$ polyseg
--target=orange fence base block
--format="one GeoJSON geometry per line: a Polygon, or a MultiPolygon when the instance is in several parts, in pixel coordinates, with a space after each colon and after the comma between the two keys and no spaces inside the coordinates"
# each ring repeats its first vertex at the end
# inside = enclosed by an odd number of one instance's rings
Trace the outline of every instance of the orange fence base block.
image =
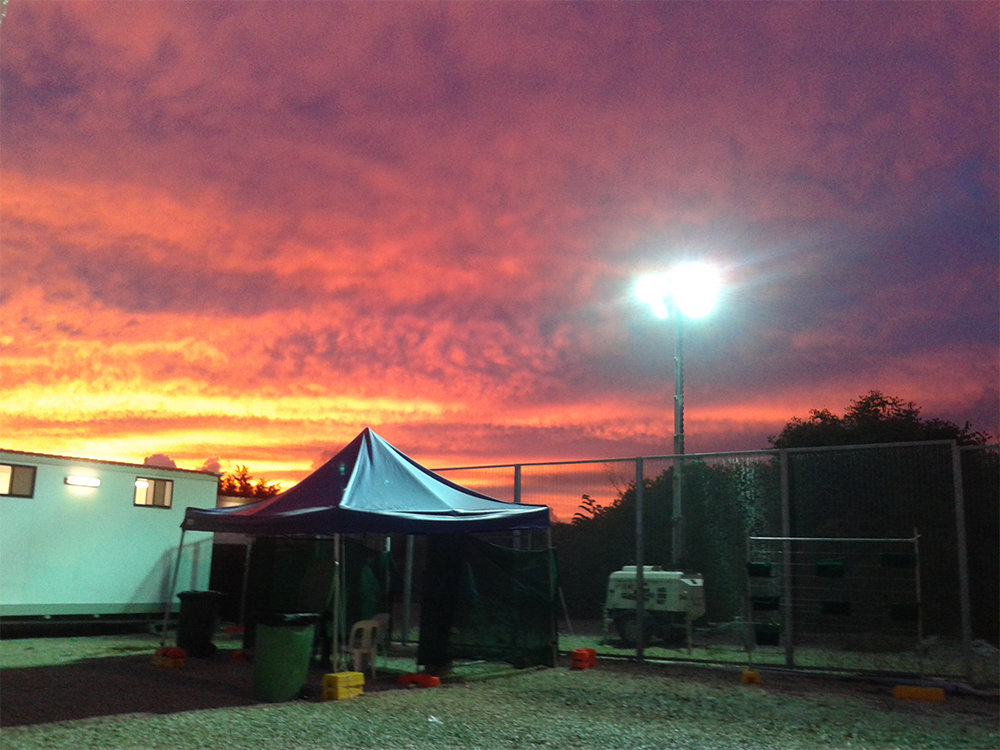
{"type": "Polygon", "coordinates": [[[155,653],[152,662],[154,666],[166,668],[173,668],[185,666],[187,654],[185,650],[178,647],[159,647],[155,653]]]}
{"type": "Polygon", "coordinates": [[[571,669],[587,669],[596,666],[596,650],[588,648],[581,648],[574,650],[572,658],[571,669]]]}
{"type": "Polygon", "coordinates": [[[901,699],[906,699],[930,701],[945,701],[945,694],[943,688],[925,687],[899,685],[894,688],[894,697],[901,699]]]}
{"type": "Polygon", "coordinates": [[[400,686],[406,686],[415,685],[419,687],[435,687],[440,686],[440,677],[423,673],[406,673],[400,675],[397,681],[400,686]]]}
{"type": "Polygon", "coordinates": [[[755,670],[744,669],[742,673],[742,684],[760,684],[761,680],[759,675],[755,670]]]}
{"type": "Polygon", "coordinates": [[[184,667],[187,660],[166,657],[154,655],[152,662],[153,666],[164,668],[171,668],[184,667]]]}

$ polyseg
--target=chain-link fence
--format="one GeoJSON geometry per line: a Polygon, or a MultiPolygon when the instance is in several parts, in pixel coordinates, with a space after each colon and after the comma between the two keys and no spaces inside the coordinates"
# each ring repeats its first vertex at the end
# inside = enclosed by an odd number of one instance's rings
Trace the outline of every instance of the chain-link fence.
{"type": "Polygon", "coordinates": [[[750,661],[793,667],[929,674],[997,684],[998,578],[1000,453],[995,446],[960,447],[949,441],[915,443],[477,467],[438,470],[447,478],[505,501],[549,505],[552,517],[552,541],[557,550],[561,593],[560,647],[564,652],[587,646],[609,656],[745,663],[750,661]],[[815,554],[845,563],[846,584],[827,578],[820,583],[842,589],[835,597],[814,597],[800,574],[785,585],[779,574],[770,622],[774,633],[760,644],[753,623],[748,547],[751,537],[835,540],[871,539],[871,550],[836,553],[837,540],[815,554]],[[862,571],[869,560],[893,559],[892,542],[877,543],[889,539],[918,540],[920,567],[881,578],[862,571]],[[880,597],[901,598],[882,620],[851,596],[875,602],[880,597]],[[908,574],[920,592],[906,598],[893,590],[908,574]],[[823,627],[844,637],[818,637],[823,627]],[[906,617],[918,611],[920,627],[906,617]]]}

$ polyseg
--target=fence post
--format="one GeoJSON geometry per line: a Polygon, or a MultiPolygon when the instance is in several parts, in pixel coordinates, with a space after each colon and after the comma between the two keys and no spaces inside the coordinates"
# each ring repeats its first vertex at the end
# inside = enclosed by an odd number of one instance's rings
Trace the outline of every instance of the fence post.
{"type": "Polygon", "coordinates": [[[921,572],[919,550],[919,537],[918,528],[914,526],[913,533],[913,545],[915,565],[915,591],[917,603],[917,638],[916,651],[918,659],[919,678],[923,679],[924,675],[924,662],[923,607],[923,602],[921,582],[921,572]]]}
{"type": "Polygon", "coordinates": [[[643,460],[640,456],[636,461],[635,500],[636,525],[635,530],[636,592],[636,655],[637,661],[642,662],[644,658],[645,633],[644,622],[644,595],[645,591],[644,578],[644,547],[643,524],[643,491],[644,487],[643,476],[643,460]]]}
{"type": "Polygon", "coordinates": [[[672,529],[671,556],[672,564],[675,569],[681,569],[686,560],[685,531],[682,502],[683,490],[684,436],[683,413],[683,316],[675,310],[675,353],[674,366],[675,382],[674,405],[674,434],[673,439],[674,465],[672,489],[672,529]]]}
{"type": "Polygon", "coordinates": [[[972,682],[972,640],[971,609],[964,500],[964,487],[960,452],[956,441],[951,441],[951,447],[956,527],[956,535],[958,562],[963,668],[967,682],[972,682]]]}
{"type": "MultiPolygon", "coordinates": [[[[516,504],[521,504],[521,464],[514,465],[514,486],[513,490],[514,496],[512,501],[516,504]]],[[[514,541],[514,550],[521,550],[521,531],[516,529],[513,531],[514,541]]]]}
{"type": "Polygon", "coordinates": [[[794,668],[794,642],[792,584],[792,544],[790,539],[792,535],[790,501],[788,450],[783,448],[780,452],[780,472],[782,515],[782,536],[786,538],[782,541],[783,614],[785,637],[785,663],[788,668],[794,668]]]}

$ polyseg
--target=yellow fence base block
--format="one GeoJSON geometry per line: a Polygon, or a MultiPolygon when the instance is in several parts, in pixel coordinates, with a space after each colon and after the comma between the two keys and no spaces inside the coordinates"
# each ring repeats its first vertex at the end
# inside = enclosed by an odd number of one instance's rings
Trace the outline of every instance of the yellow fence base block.
{"type": "Polygon", "coordinates": [[[333,673],[324,675],[323,684],[323,700],[341,700],[358,696],[363,693],[364,683],[364,673],[352,672],[344,672],[342,673],[333,673]]]}
{"type": "Polygon", "coordinates": [[[942,688],[899,685],[894,688],[894,697],[901,699],[907,699],[929,701],[945,701],[945,693],[942,688]]]}
{"type": "Polygon", "coordinates": [[[760,684],[761,680],[759,675],[755,670],[744,669],[742,673],[742,684],[760,684]]]}
{"type": "Polygon", "coordinates": [[[359,672],[342,672],[340,673],[333,673],[324,675],[323,682],[323,687],[363,687],[365,681],[364,674],[359,672]]]}

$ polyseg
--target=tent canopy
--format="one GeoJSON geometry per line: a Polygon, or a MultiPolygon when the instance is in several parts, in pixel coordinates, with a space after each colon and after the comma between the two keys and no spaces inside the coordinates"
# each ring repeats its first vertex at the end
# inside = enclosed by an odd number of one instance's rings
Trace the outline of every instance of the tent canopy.
{"type": "Polygon", "coordinates": [[[182,530],[240,533],[259,536],[348,534],[355,533],[411,534],[483,532],[517,529],[549,528],[549,508],[545,506],[505,503],[457,485],[421,466],[367,428],[328,462],[291,489],[261,502],[238,507],[205,509],[187,508],[182,530]]]}

